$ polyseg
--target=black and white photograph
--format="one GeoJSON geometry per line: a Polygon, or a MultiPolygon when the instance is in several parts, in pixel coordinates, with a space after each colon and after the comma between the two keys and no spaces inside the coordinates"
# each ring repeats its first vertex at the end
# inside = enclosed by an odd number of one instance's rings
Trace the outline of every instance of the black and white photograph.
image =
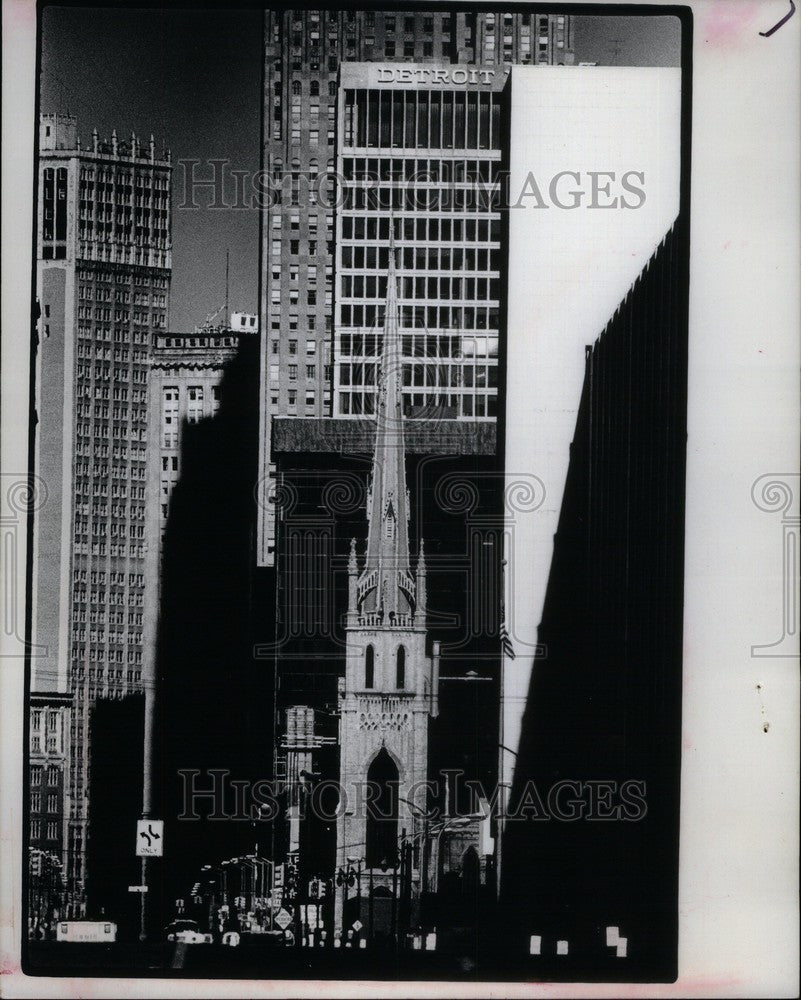
{"type": "MultiPolygon", "coordinates": [[[[29,982],[98,980],[168,980],[175,997],[196,980],[291,981],[311,994],[343,982],[470,987],[580,983],[587,997],[684,983],[680,995],[749,996],[747,986],[714,974],[693,981],[682,962],[689,848],[701,813],[686,806],[683,778],[701,728],[687,695],[696,689],[694,602],[699,584],[685,543],[699,527],[686,477],[695,450],[689,390],[705,367],[690,352],[695,250],[694,150],[710,141],[697,116],[696,47],[730,46],[759,19],[786,5],[664,4],[423,4],[318,7],[47,3],[27,8],[38,38],[30,246],[17,246],[30,274],[29,364],[20,362],[28,467],[3,552],[24,553],[25,589],[12,609],[24,651],[24,719],[19,719],[22,851],[12,858],[20,893],[19,963],[29,982]]],[[[758,673],[764,663],[797,685],[798,475],[765,461],[743,501],[775,530],[769,613],[745,653],[756,734],[768,741],[779,700],[791,714],[783,746],[792,745],[796,691],[758,673]]],[[[706,837],[737,838],[722,815],[706,837]]]]}

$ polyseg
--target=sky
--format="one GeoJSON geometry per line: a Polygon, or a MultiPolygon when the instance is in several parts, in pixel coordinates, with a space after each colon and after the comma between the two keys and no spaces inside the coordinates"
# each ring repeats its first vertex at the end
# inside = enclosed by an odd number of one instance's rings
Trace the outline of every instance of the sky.
{"type": "MultiPolygon", "coordinates": [[[[257,312],[258,266],[258,213],[255,207],[211,209],[209,192],[197,190],[198,210],[182,206],[186,169],[180,161],[199,160],[196,177],[211,177],[210,159],[226,159],[231,169],[256,174],[260,164],[261,9],[120,9],[52,6],[42,12],[42,66],[40,108],[43,112],[69,112],[75,115],[84,145],[90,144],[92,128],[108,138],[115,127],[120,138],[128,139],[132,130],[147,141],[152,132],[158,148],[169,146],[175,167],[173,183],[173,269],[170,326],[175,331],[190,330],[224,305],[226,250],[230,252],[230,309],[257,312]]],[[[600,64],[678,66],[680,25],[674,17],[576,17],[575,36],[576,59],[600,64]]],[[[234,182],[228,173],[227,192],[233,202],[234,182]]]]}

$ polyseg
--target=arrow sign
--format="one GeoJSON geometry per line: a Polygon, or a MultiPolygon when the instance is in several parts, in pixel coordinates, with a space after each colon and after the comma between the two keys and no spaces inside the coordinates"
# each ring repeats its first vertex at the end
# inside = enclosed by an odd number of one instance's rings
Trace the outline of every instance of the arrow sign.
{"type": "Polygon", "coordinates": [[[143,857],[163,857],[163,821],[143,819],[137,821],[136,856],[143,857]]]}

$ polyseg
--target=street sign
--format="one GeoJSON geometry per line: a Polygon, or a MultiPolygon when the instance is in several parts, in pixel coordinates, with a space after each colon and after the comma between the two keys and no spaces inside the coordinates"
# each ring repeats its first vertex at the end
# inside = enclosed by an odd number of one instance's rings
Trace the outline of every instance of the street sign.
{"type": "Polygon", "coordinates": [[[292,917],[285,909],[281,909],[275,917],[275,923],[284,931],[293,921],[292,917]]]}
{"type": "Polygon", "coordinates": [[[363,925],[360,920],[357,919],[352,925],[353,929],[358,933],[362,928],[363,925]]]}
{"type": "Polygon", "coordinates": [[[148,886],[144,885],[132,885],[128,887],[128,892],[139,893],[144,893],[148,892],[148,886]]]}
{"type": "Polygon", "coordinates": [[[137,821],[136,855],[140,857],[163,857],[163,821],[143,819],[137,821]]]}

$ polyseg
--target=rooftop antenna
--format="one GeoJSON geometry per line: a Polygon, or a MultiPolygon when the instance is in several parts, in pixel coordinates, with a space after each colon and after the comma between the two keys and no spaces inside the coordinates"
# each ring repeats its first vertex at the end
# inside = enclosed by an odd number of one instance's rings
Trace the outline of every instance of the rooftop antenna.
{"type": "Polygon", "coordinates": [[[225,312],[224,321],[226,326],[228,326],[230,322],[229,305],[229,249],[226,249],[226,267],[225,290],[225,312]]]}

